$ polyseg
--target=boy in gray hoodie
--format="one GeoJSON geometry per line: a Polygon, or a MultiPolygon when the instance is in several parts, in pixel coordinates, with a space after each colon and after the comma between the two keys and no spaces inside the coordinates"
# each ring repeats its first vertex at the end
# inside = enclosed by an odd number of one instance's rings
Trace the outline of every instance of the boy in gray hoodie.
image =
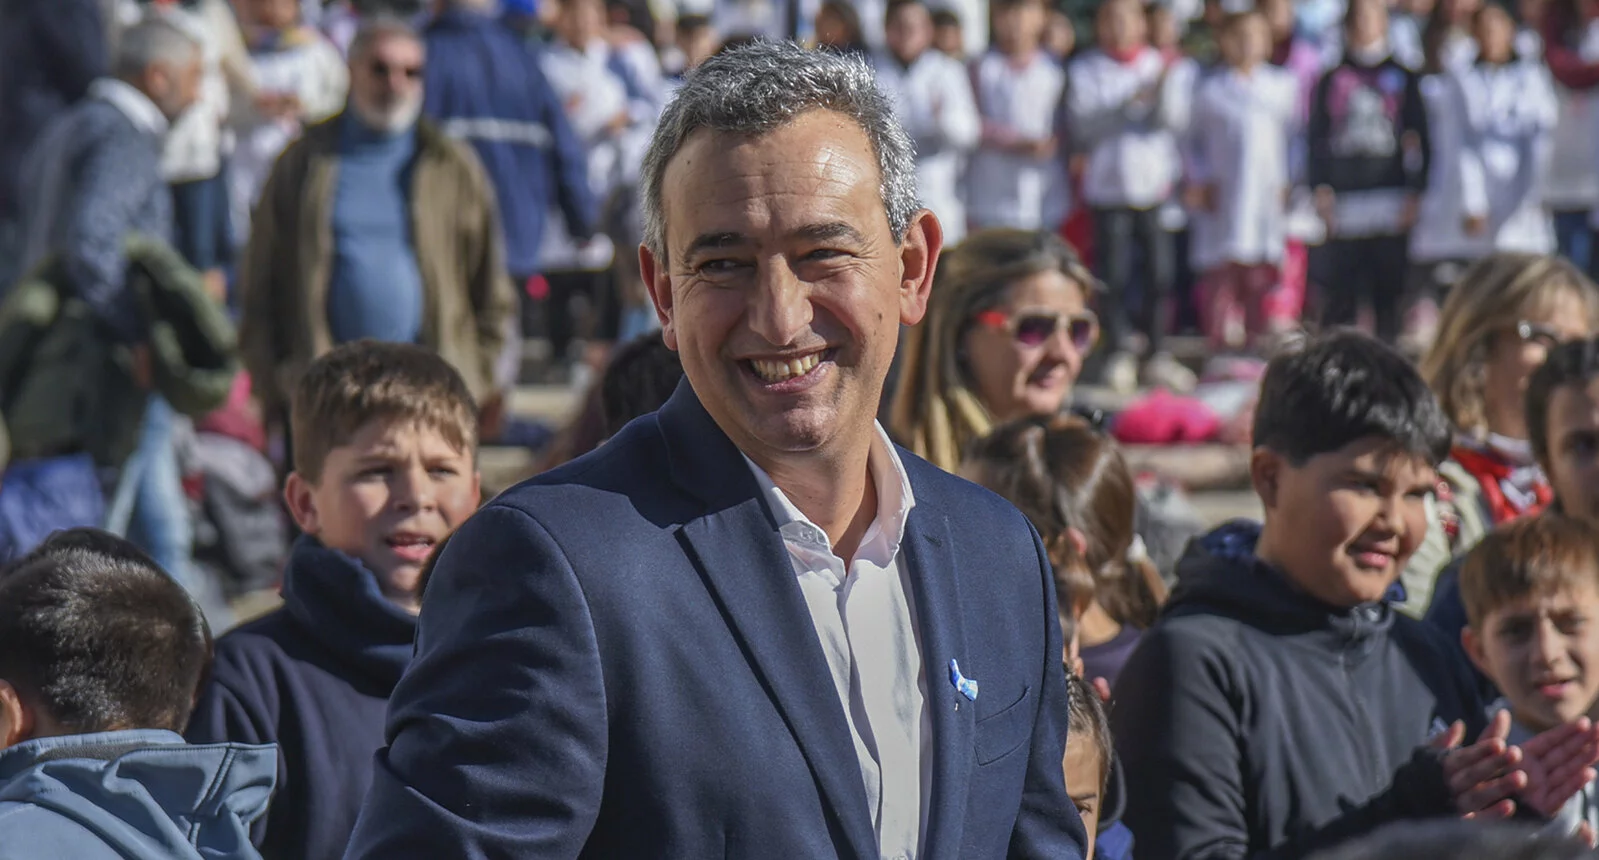
{"type": "Polygon", "coordinates": [[[131,543],[90,528],[54,533],[41,547],[0,573],[0,860],[67,858],[74,860],[254,860],[259,856],[248,840],[248,825],[264,812],[276,779],[276,750],[273,746],[188,745],[180,735],[210,661],[212,640],[202,615],[183,589],[131,543]]]}

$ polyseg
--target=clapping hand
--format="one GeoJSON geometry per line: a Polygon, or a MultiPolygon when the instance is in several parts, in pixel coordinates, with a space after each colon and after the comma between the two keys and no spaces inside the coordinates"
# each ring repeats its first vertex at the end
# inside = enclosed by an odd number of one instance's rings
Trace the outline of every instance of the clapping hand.
{"type": "Polygon", "coordinates": [[[1508,711],[1499,711],[1475,744],[1461,748],[1465,727],[1458,721],[1434,741],[1435,747],[1449,751],[1444,760],[1445,778],[1458,810],[1467,818],[1497,819],[1513,815],[1516,801],[1546,818],[1554,816],[1569,799],[1598,776],[1592,766],[1599,761],[1599,729],[1585,718],[1546,731],[1518,746],[1507,744],[1511,718],[1508,711]]]}
{"type": "Polygon", "coordinates": [[[1521,803],[1546,818],[1552,818],[1571,797],[1596,778],[1596,772],[1592,765],[1599,760],[1599,730],[1586,717],[1546,731],[1520,745],[1523,755],[1521,769],[1528,777],[1527,787],[1521,792],[1519,799],[1521,803]]]}
{"type": "Polygon", "coordinates": [[[1519,768],[1524,751],[1507,743],[1511,720],[1509,712],[1500,711],[1475,743],[1465,747],[1460,746],[1465,734],[1464,724],[1458,720],[1432,742],[1435,748],[1448,751],[1443,759],[1444,777],[1457,809],[1465,818],[1490,820],[1509,818],[1516,811],[1512,797],[1528,785],[1528,775],[1519,768]]]}

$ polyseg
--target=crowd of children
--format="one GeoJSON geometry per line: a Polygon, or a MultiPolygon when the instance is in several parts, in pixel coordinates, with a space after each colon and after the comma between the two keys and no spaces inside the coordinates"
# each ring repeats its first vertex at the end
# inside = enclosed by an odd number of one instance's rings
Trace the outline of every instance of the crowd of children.
{"type": "MultiPolygon", "coordinates": [[[[1081,418],[1020,418],[973,443],[960,471],[1017,504],[1039,530],[1056,572],[1071,697],[1064,774],[1096,857],[1309,856],[1402,823],[1454,818],[1535,821],[1543,837],[1594,842],[1599,829],[1599,513],[1599,339],[1557,344],[1527,386],[1527,433],[1557,495],[1549,511],[1508,521],[1470,548],[1457,580],[1434,601],[1461,605],[1463,627],[1406,617],[1393,606],[1401,571],[1428,533],[1436,471],[1454,444],[1450,418],[1416,369],[1394,349],[1360,333],[1322,335],[1272,359],[1262,384],[1251,473],[1265,521],[1227,524],[1190,546],[1172,594],[1135,546],[1131,478],[1114,445],[1081,418]]],[[[421,347],[362,342],[335,349],[311,368],[296,390],[295,464],[284,496],[301,532],[285,573],[284,607],[213,641],[193,601],[139,550],[98,530],[63,532],[0,573],[0,857],[341,857],[361,807],[390,692],[407,664],[429,563],[454,527],[478,507],[475,409],[459,375],[421,347]]],[[[619,410],[648,411],[672,369],[642,351],[624,379],[608,380],[619,410]]]]}

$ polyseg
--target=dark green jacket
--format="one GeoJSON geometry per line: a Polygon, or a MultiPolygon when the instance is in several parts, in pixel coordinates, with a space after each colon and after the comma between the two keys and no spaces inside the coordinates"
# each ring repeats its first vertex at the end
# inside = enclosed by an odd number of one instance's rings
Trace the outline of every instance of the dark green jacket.
{"type": "MultiPolygon", "coordinates": [[[[0,308],[0,415],[10,438],[11,458],[20,459],[89,451],[101,465],[119,466],[135,449],[148,394],[133,383],[131,350],[114,342],[64,280],[61,267],[49,259],[12,287],[0,308]]],[[[166,244],[135,235],[127,241],[128,283],[148,331],[155,390],[180,413],[199,416],[222,406],[240,366],[235,329],[223,310],[205,291],[201,276],[166,244]]]]}

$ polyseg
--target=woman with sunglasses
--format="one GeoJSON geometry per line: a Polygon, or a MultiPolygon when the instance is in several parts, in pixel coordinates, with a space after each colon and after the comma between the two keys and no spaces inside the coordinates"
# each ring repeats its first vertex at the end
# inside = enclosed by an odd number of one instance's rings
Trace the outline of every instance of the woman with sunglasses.
{"type": "Polygon", "coordinates": [[[1420,369],[1456,428],[1456,442],[1449,459],[1440,466],[1436,511],[1427,536],[1400,579],[1407,595],[1398,608],[1419,617],[1429,605],[1438,574],[1456,554],[1469,550],[1497,524],[1542,510],[1553,496],[1548,482],[1532,456],[1523,407],[1527,382],[1555,344],[1591,336],[1599,322],[1599,288],[1564,257],[1497,252],[1472,265],[1452,288],[1441,312],[1438,338],[1424,357],[1420,369]]]}
{"type": "Polygon", "coordinates": [[[1067,243],[1050,233],[996,227],[974,233],[942,258],[924,321],[909,332],[901,352],[903,360],[889,422],[892,435],[912,451],[949,472],[957,469],[966,446],[1001,423],[1029,416],[1052,416],[1064,410],[1085,358],[1098,340],[1099,322],[1087,306],[1095,280],[1067,243]]]}

